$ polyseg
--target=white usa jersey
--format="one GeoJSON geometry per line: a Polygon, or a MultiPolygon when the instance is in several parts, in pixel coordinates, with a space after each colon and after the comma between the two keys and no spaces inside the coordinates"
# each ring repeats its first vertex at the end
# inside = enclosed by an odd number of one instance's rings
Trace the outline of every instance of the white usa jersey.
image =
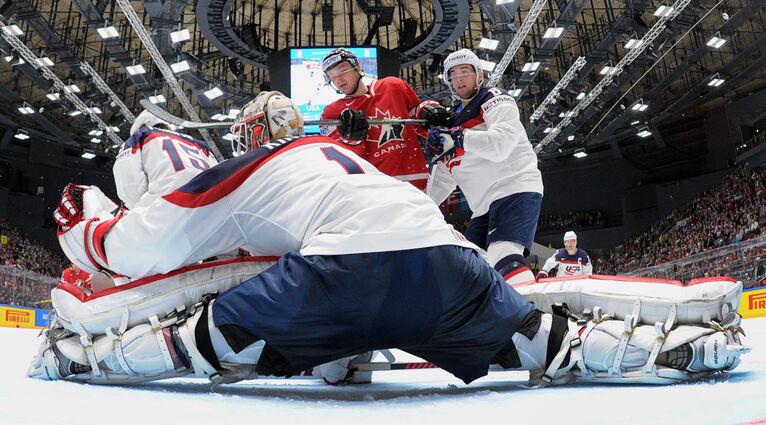
{"type": "Polygon", "coordinates": [[[126,140],[115,161],[113,172],[118,195],[128,208],[132,209],[152,202],[154,198],[168,193],[180,187],[201,172],[210,168],[218,163],[212,154],[206,142],[181,134],[165,130],[147,128],[143,128],[126,140]]]}
{"type": "Polygon", "coordinates": [[[382,174],[373,166],[330,138],[319,136],[278,140],[204,171],[181,188],[155,200],[151,205],[113,219],[83,221],[58,236],[64,252],[86,270],[106,269],[135,278],[166,272],[239,247],[264,255],[282,255],[297,249],[304,255],[330,255],[403,250],[443,245],[458,245],[477,249],[447,223],[436,205],[423,193],[411,185],[382,174]]]}
{"type": "Polygon", "coordinates": [[[461,189],[474,217],[487,213],[490,204],[494,201],[516,193],[531,192],[543,193],[542,177],[537,167],[537,159],[519,118],[519,111],[513,98],[504,90],[496,88],[482,88],[470,103],[456,112],[454,126],[460,126],[464,131],[464,149],[457,149],[457,155],[446,163],[438,162],[428,192],[437,204],[441,204],[458,185],[461,189]]]}

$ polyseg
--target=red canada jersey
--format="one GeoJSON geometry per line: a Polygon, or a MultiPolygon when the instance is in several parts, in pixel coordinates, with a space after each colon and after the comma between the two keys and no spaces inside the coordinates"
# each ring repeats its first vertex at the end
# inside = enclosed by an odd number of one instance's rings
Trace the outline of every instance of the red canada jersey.
{"type": "MultiPolygon", "coordinates": [[[[369,162],[385,174],[410,183],[421,190],[425,189],[428,177],[424,154],[418,139],[416,125],[370,125],[366,140],[358,145],[347,145],[349,149],[369,162]]],[[[322,119],[336,119],[345,108],[363,111],[367,119],[412,118],[419,103],[416,93],[407,83],[397,77],[389,77],[372,81],[368,86],[368,93],[362,96],[343,98],[332,103],[325,108],[322,114],[322,119]]],[[[343,142],[345,142],[334,126],[321,127],[322,134],[343,142]]]]}

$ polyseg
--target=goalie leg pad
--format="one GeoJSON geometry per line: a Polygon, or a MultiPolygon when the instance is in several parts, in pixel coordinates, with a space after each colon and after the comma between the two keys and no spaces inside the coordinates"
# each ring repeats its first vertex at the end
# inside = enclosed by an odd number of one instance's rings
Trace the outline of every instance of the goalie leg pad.
{"type": "Polygon", "coordinates": [[[735,368],[740,363],[740,355],[751,350],[740,343],[738,326],[726,326],[713,322],[708,326],[681,325],[671,330],[664,328],[660,322],[654,326],[643,325],[633,328],[627,337],[629,342],[619,358],[621,343],[628,331],[625,326],[625,321],[605,320],[600,322],[592,321],[583,333],[581,346],[573,350],[573,360],[578,366],[572,371],[579,381],[596,382],[664,384],[696,380],[735,368]],[[659,355],[653,355],[659,343],[659,355]]]}

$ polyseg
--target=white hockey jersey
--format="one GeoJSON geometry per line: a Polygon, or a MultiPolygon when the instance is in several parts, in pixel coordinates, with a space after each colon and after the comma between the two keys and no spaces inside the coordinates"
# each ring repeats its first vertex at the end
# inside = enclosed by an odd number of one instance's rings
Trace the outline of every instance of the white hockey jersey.
{"type": "Polygon", "coordinates": [[[205,142],[185,135],[166,130],[143,128],[126,140],[116,158],[113,170],[118,196],[129,210],[150,203],[157,197],[166,194],[180,187],[201,172],[218,163],[205,142]]]}
{"type": "Polygon", "coordinates": [[[239,247],[261,254],[279,256],[298,249],[304,255],[329,255],[403,250],[442,245],[458,245],[477,248],[446,223],[437,206],[423,193],[413,186],[385,175],[342,145],[327,137],[318,136],[278,140],[204,171],[180,189],[156,199],[151,204],[116,218],[84,220],[58,236],[65,254],[87,271],[106,269],[135,278],[166,272],[239,247]]]}
{"type": "Polygon", "coordinates": [[[438,163],[428,190],[429,195],[437,204],[441,204],[459,185],[475,218],[487,213],[490,204],[494,201],[515,193],[530,192],[544,193],[541,174],[537,167],[537,159],[519,118],[519,112],[514,100],[506,91],[496,88],[482,88],[467,106],[458,110],[455,119],[455,125],[464,128],[464,149],[458,151],[457,155],[446,163],[442,162],[438,163]]]}

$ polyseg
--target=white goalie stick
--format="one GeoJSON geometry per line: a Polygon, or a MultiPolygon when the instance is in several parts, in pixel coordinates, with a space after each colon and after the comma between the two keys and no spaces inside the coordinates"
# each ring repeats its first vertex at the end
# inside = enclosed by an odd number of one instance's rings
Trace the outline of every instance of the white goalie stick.
{"type": "MultiPolygon", "coordinates": [[[[231,121],[215,122],[199,122],[189,121],[175,115],[143,98],[140,102],[141,106],[155,116],[173,125],[191,129],[220,128],[230,128],[235,122],[231,121]]],[[[367,121],[371,125],[423,125],[427,121],[419,119],[371,119],[367,121]]],[[[304,125],[338,125],[340,120],[310,120],[304,122],[304,125]]]]}

